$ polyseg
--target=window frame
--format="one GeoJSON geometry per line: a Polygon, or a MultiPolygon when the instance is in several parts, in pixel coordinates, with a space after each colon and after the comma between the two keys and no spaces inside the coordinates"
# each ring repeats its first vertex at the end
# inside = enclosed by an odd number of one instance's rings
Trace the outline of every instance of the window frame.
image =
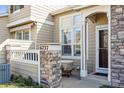
{"type": "Polygon", "coordinates": [[[16,31],[15,34],[15,39],[18,40],[25,40],[24,37],[24,32],[29,32],[29,39],[25,41],[30,41],[31,39],[31,30],[29,29],[24,29],[26,30],[16,31]],[[19,32],[23,35],[21,35],[22,39],[17,39],[17,33],[19,32]]]}
{"type": "Polygon", "coordinates": [[[25,36],[25,32],[28,32],[28,40],[30,40],[30,31],[28,30],[23,30],[23,34],[22,37],[23,35],[23,40],[26,40],[25,36]]]}
{"type": "Polygon", "coordinates": [[[23,34],[22,31],[17,31],[16,34],[16,39],[19,40],[23,40],[23,36],[22,38],[23,34]],[[21,33],[21,39],[19,39],[18,34],[21,33]]]}
{"type": "MultiPolygon", "coordinates": [[[[82,30],[82,23],[80,20],[80,23],[76,24],[74,24],[74,17],[78,15],[81,16],[82,16],[81,14],[82,13],[77,12],[79,13],[75,13],[63,16],[59,18],[59,22],[60,32],[60,40],[61,48],[62,50],[62,46],[65,45],[71,45],[71,56],[68,56],[62,55],[62,58],[73,59],[80,59],[81,53],[80,53],[80,56],[74,56],[74,45],[80,45],[80,52],[81,52],[81,34],[80,37],[80,44],[74,44],[74,36],[73,38],[74,34],[74,29],[76,28],[80,29],[80,34],[82,30]],[[71,32],[71,44],[62,44],[62,28],[63,30],[62,22],[63,18],[65,18],[66,17],[70,17],[72,22],[71,25],[72,23],[72,27],[70,28],[71,32]]],[[[82,17],[81,17],[81,21],[82,20],[82,17]]]]}
{"type": "Polygon", "coordinates": [[[16,5],[11,5],[10,8],[10,12],[11,14],[19,12],[20,10],[24,8],[24,5],[16,5]],[[19,7],[19,9],[15,9],[17,8],[17,6],[19,7]],[[22,6],[23,6],[23,7],[22,8],[22,6]]]}

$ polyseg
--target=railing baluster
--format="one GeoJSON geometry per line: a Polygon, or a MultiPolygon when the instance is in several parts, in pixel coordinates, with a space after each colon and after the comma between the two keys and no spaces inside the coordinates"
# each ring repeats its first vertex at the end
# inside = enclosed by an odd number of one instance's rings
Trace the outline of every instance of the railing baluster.
{"type": "Polygon", "coordinates": [[[11,50],[10,53],[10,58],[11,60],[15,60],[19,62],[32,63],[32,64],[36,63],[37,65],[38,61],[38,52],[40,51],[34,50],[11,50]]]}

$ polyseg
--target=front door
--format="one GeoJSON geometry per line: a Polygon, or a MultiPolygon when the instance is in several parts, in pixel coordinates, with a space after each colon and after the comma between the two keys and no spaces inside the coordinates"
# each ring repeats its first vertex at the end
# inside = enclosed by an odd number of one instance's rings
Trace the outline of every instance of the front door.
{"type": "Polygon", "coordinates": [[[98,26],[97,29],[97,37],[96,35],[97,38],[96,43],[97,47],[96,51],[97,53],[96,57],[97,55],[96,61],[97,59],[96,63],[96,67],[97,65],[96,70],[96,71],[102,73],[106,73],[107,75],[108,71],[108,30],[107,26],[98,26]]]}

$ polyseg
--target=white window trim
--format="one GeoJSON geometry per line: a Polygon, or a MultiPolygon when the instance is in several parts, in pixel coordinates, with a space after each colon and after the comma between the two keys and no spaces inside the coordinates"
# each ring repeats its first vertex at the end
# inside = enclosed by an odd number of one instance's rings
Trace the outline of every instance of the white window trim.
{"type": "MultiPolygon", "coordinates": [[[[31,40],[31,29],[28,29],[29,33],[29,40],[26,41],[29,41],[31,40]]],[[[20,40],[24,40],[23,33],[25,30],[22,30],[18,32],[20,32],[22,33],[22,39],[20,40]]],[[[18,31],[16,31],[15,34],[15,39],[17,39],[17,33],[18,31]]]]}
{"type": "MultiPolygon", "coordinates": [[[[62,48],[62,35],[61,28],[62,30],[61,25],[62,19],[66,17],[72,17],[72,21],[73,19],[72,23],[75,23],[73,22],[74,20],[73,21],[74,16],[78,15],[82,15],[80,14],[82,13],[78,12],[76,13],[75,13],[63,16],[59,18],[59,29],[60,27],[59,31],[60,33],[59,37],[59,41],[61,45],[61,50],[62,48]]],[[[75,44],[71,44],[71,48],[72,46],[71,51],[71,56],[68,56],[62,55],[62,58],[71,59],[80,59],[81,53],[80,56],[74,56],[73,45],[75,44]]],[[[81,32],[82,30],[82,22],[80,23],[77,25],[77,24],[72,26],[71,32],[72,30],[72,32],[71,39],[72,40],[73,40],[73,36],[74,35],[73,33],[74,31],[73,30],[74,28],[79,27],[81,32]]],[[[81,48],[80,46],[80,50],[81,52],[81,48]]],[[[81,42],[80,45],[81,47],[81,42]]],[[[73,41],[70,41],[72,42],[73,42],[73,41]]],[[[69,45],[68,43],[67,45],[69,45]]],[[[81,19],[82,21],[82,18],[81,19]]]]}

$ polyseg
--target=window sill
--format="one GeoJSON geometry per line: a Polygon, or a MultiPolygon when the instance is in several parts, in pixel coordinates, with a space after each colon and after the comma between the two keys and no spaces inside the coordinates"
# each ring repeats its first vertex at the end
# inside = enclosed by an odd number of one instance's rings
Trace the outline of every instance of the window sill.
{"type": "Polygon", "coordinates": [[[63,59],[80,59],[80,56],[62,56],[63,59]]]}

